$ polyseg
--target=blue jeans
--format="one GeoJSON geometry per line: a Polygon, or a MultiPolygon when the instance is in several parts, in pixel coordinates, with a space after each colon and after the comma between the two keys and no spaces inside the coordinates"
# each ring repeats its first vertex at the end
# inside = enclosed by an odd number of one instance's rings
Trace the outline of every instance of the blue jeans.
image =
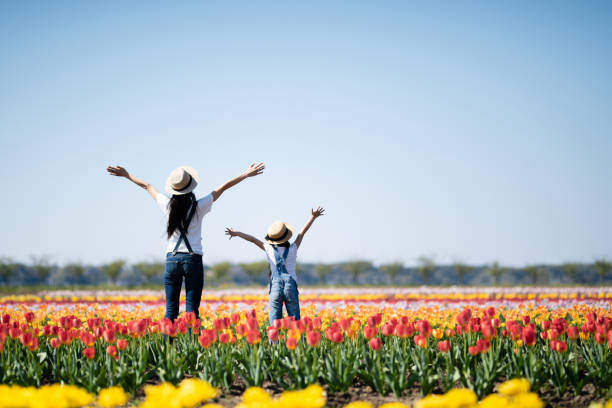
{"type": "Polygon", "coordinates": [[[296,320],[300,320],[299,294],[295,280],[288,274],[283,273],[279,275],[271,277],[269,296],[269,312],[270,326],[274,323],[275,320],[282,318],[282,307],[284,302],[288,316],[293,316],[296,320]]]}
{"type": "Polygon", "coordinates": [[[176,253],[176,256],[169,252],[167,255],[164,274],[164,283],[166,298],[166,310],[165,317],[174,321],[177,317],[179,313],[179,303],[183,277],[185,278],[186,303],[186,312],[195,312],[196,318],[199,318],[199,308],[201,299],[204,280],[204,273],[202,260],[202,256],[198,254],[176,253]]]}

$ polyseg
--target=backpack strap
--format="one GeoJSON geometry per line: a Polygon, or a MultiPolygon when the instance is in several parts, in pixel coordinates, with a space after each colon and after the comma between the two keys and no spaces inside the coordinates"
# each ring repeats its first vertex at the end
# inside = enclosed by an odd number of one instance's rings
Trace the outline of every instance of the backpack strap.
{"type": "Polygon", "coordinates": [[[187,238],[187,230],[192,219],[196,211],[197,207],[197,201],[194,201],[190,209],[190,211],[184,223],[179,224],[178,228],[180,233],[179,239],[178,240],[172,253],[174,255],[176,255],[177,251],[183,240],[184,240],[190,255],[193,255],[193,251],[189,242],[187,238]]]}

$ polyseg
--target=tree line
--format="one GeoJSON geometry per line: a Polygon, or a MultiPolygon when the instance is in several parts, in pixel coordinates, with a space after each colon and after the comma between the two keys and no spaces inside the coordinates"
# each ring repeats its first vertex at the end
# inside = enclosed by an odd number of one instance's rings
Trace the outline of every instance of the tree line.
{"type": "MultiPolygon", "coordinates": [[[[433,257],[422,256],[417,259],[416,266],[407,266],[400,262],[395,262],[376,265],[366,259],[330,264],[298,264],[298,274],[301,283],[316,285],[334,284],[407,285],[487,285],[514,284],[535,285],[558,284],[610,284],[612,265],[607,259],[597,259],[592,263],[566,263],[559,265],[530,265],[520,268],[503,266],[498,262],[476,266],[457,261],[451,264],[437,264],[433,257]]],[[[4,286],[38,284],[59,286],[68,285],[86,285],[107,284],[119,286],[129,286],[160,283],[163,276],[164,264],[160,262],[142,262],[129,264],[122,259],[96,266],[86,265],[80,262],[71,262],[61,265],[54,264],[49,256],[32,256],[28,264],[16,262],[6,257],[0,258],[0,279],[4,286]]],[[[266,261],[234,264],[225,261],[205,267],[205,283],[213,286],[266,284],[268,277],[268,265],[266,261]]]]}

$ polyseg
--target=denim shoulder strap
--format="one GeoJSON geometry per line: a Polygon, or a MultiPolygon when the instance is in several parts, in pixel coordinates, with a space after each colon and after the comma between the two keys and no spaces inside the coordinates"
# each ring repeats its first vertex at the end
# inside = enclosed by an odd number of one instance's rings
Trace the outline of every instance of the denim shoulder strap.
{"type": "Polygon", "coordinates": [[[272,247],[274,252],[276,264],[276,274],[279,275],[283,273],[288,273],[287,269],[286,268],[285,262],[287,258],[289,250],[289,246],[285,248],[283,253],[282,256],[279,254],[278,247],[274,245],[272,247]]]}
{"type": "Polygon", "coordinates": [[[195,200],[192,205],[189,213],[186,220],[185,220],[184,224],[179,224],[178,228],[180,233],[179,239],[178,239],[176,244],[172,253],[174,255],[176,254],[181,243],[184,240],[190,255],[193,255],[193,251],[189,242],[187,238],[187,230],[192,219],[196,211],[197,207],[197,203],[195,200]]]}

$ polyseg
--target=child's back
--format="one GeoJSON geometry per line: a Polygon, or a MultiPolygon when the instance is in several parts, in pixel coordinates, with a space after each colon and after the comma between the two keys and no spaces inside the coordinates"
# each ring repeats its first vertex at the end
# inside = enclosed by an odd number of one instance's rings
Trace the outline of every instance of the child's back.
{"type": "Polygon", "coordinates": [[[316,211],[311,209],[311,217],[298,235],[295,241],[290,245],[289,241],[293,234],[293,228],[290,224],[279,221],[272,223],[269,228],[264,242],[252,236],[230,228],[225,229],[230,238],[237,236],[255,244],[265,252],[270,267],[269,284],[269,305],[270,325],[273,325],[275,320],[282,319],[282,307],[284,303],[288,314],[296,320],[300,320],[300,311],[296,269],[297,257],[297,251],[305,234],[315,220],[325,212],[320,206],[316,211]]]}

